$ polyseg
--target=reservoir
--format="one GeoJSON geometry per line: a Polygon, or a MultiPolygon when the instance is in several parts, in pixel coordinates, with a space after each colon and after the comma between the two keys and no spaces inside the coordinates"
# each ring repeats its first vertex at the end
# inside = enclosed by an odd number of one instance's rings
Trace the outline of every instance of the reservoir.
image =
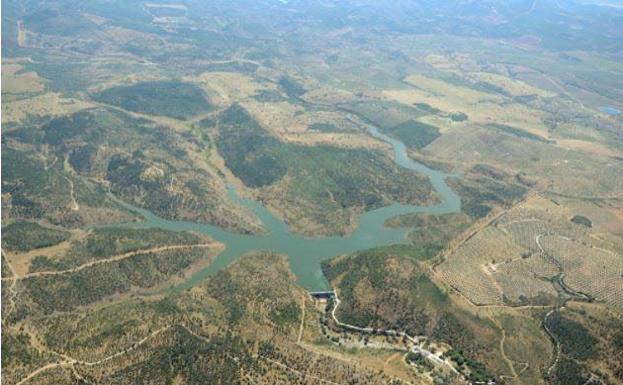
{"type": "Polygon", "coordinates": [[[251,210],[261,221],[266,233],[261,235],[249,235],[230,232],[213,225],[163,219],[148,211],[114,198],[118,203],[144,217],[144,221],[120,224],[115,226],[138,228],[158,228],[176,231],[193,231],[207,234],[225,245],[225,250],[220,253],[209,266],[197,272],[186,280],[168,289],[174,291],[183,290],[198,284],[208,276],[223,268],[240,256],[253,251],[270,251],[287,255],[292,270],[296,276],[299,284],[310,291],[322,291],[331,289],[321,270],[321,261],[337,256],[352,253],[358,250],[407,242],[406,237],[407,228],[386,228],[384,224],[387,219],[403,214],[418,213],[442,214],[461,212],[461,199],[446,183],[446,178],[455,176],[428,167],[411,159],[408,155],[404,143],[380,133],[376,127],[368,125],[369,134],[393,146],[395,162],[401,167],[426,175],[439,198],[439,203],[427,206],[395,204],[363,213],[358,219],[358,228],[352,233],[345,236],[310,238],[290,233],[287,225],[281,220],[273,215],[257,201],[240,198],[232,186],[228,187],[229,200],[251,210]]]}
{"type": "Polygon", "coordinates": [[[621,111],[611,106],[601,106],[603,107],[599,107],[599,110],[610,115],[618,115],[622,112],[621,111]]]}

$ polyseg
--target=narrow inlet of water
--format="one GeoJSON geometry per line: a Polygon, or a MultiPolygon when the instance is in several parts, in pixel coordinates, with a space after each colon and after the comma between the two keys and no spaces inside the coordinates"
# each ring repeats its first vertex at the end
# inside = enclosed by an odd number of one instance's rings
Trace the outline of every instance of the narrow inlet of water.
{"type": "Polygon", "coordinates": [[[371,135],[391,145],[394,151],[394,160],[398,166],[426,175],[441,202],[427,206],[395,204],[366,212],[359,217],[357,229],[349,235],[317,238],[309,238],[291,233],[284,222],[274,216],[258,202],[240,198],[232,186],[228,186],[228,194],[231,201],[247,208],[257,215],[266,231],[264,235],[249,235],[233,233],[213,225],[184,221],[177,221],[160,218],[148,210],[142,209],[113,197],[117,203],[143,216],[145,221],[119,224],[113,226],[137,228],[157,228],[175,231],[192,231],[204,233],[225,245],[225,250],[219,254],[209,266],[197,272],[184,281],[166,290],[179,291],[196,285],[212,274],[223,268],[240,256],[253,251],[269,251],[287,255],[292,269],[300,285],[311,291],[321,291],[331,289],[321,270],[321,262],[336,256],[350,254],[358,250],[381,246],[406,243],[406,229],[392,229],[384,226],[385,220],[399,215],[415,213],[443,214],[461,212],[461,199],[446,183],[446,178],[454,176],[430,168],[413,160],[408,156],[406,147],[403,143],[380,132],[377,127],[368,124],[368,130],[371,135]]]}

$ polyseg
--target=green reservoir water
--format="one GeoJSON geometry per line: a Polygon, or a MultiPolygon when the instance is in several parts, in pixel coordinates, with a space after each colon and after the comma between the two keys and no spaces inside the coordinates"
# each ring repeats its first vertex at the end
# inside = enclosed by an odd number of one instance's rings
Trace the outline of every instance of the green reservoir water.
{"type": "Polygon", "coordinates": [[[364,213],[359,217],[357,229],[351,235],[319,238],[308,238],[290,233],[286,224],[274,216],[258,202],[240,198],[231,185],[228,191],[230,200],[249,209],[257,215],[266,231],[265,235],[248,235],[233,233],[212,225],[163,219],[146,210],[116,199],[121,205],[143,216],[145,221],[126,223],[117,226],[137,228],[158,228],[176,231],[192,231],[206,233],[226,247],[207,268],[199,271],[183,282],[168,289],[174,291],[184,290],[199,283],[208,276],[223,268],[240,256],[253,251],[270,251],[288,255],[291,267],[301,285],[311,291],[321,291],[331,289],[322,273],[320,265],[321,261],[340,255],[348,254],[367,248],[406,243],[406,229],[391,229],[384,226],[385,220],[399,215],[411,213],[424,213],[441,214],[458,212],[462,209],[460,197],[446,184],[445,179],[452,176],[448,174],[432,169],[409,158],[404,144],[379,132],[375,126],[368,126],[368,130],[371,135],[392,145],[395,155],[395,162],[400,166],[426,175],[440,199],[440,203],[428,206],[394,204],[364,213]]]}

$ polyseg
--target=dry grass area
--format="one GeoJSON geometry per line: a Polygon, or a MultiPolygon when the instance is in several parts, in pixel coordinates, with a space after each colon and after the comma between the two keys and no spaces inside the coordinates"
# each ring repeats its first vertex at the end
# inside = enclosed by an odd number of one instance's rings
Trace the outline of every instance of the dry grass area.
{"type": "Polygon", "coordinates": [[[249,100],[242,104],[266,130],[272,133],[284,141],[308,146],[321,145],[330,145],[345,148],[363,148],[388,150],[389,146],[382,142],[360,132],[361,128],[355,123],[347,119],[343,114],[333,111],[308,111],[301,106],[287,102],[265,103],[249,100]],[[333,126],[337,132],[324,132],[313,129],[315,124],[333,126]]]}
{"type": "MultiPolygon", "coordinates": [[[[557,145],[565,149],[576,150],[599,156],[621,157],[622,153],[609,142],[600,131],[592,128],[593,124],[559,117],[564,116],[601,114],[597,111],[588,109],[582,102],[594,105],[606,105],[614,103],[606,99],[595,100],[595,95],[584,90],[564,85],[539,71],[519,65],[504,63],[481,62],[469,54],[456,53],[448,55],[430,54],[423,59],[427,64],[457,79],[462,79],[471,84],[485,88],[481,91],[418,75],[406,77],[405,81],[416,87],[416,91],[408,90],[399,91],[385,90],[386,96],[407,103],[424,102],[445,111],[461,111],[468,114],[471,122],[482,124],[495,123],[516,127],[546,139],[555,139],[557,145]],[[518,97],[527,97],[533,101],[524,105],[512,99],[518,97]],[[555,123],[555,132],[550,132],[552,119],[555,123]]],[[[613,63],[599,63],[611,67],[613,63]]]]}
{"type": "Polygon", "coordinates": [[[260,90],[277,90],[274,84],[264,82],[260,83],[248,76],[240,73],[228,72],[207,72],[196,76],[188,76],[183,78],[184,81],[191,82],[196,84],[203,88],[208,95],[216,97],[211,99],[214,102],[224,105],[228,105],[235,101],[240,101],[250,98],[260,90]]]}
{"type": "Polygon", "coordinates": [[[455,85],[440,79],[432,78],[417,74],[407,76],[404,81],[413,86],[417,92],[432,99],[436,97],[440,99],[438,103],[443,104],[449,102],[473,104],[477,102],[501,102],[503,98],[500,96],[478,91],[464,86],[455,85]]]}
{"type": "Polygon", "coordinates": [[[456,69],[458,64],[456,60],[452,60],[444,55],[436,54],[429,54],[424,58],[424,62],[430,65],[439,70],[451,70],[456,69]]]}
{"type": "Polygon", "coordinates": [[[601,202],[593,202],[585,200],[571,199],[566,199],[559,197],[555,198],[568,209],[571,213],[589,217],[592,222],[592,235],[601,239],[608,238],[610,233],[618,237],[623,237],[623,202],[617,200],[601,202]]]}
{"type": "MultiPolygon", "coordinates": [[[[119,47],[133,47],[142,50],[148,50],[152,52],[159,52],[192,49],[193,45],[180,41],[175,42],[157,33],[136,30],[116,25],[110,23],[108,19],[91,14],[83,14],[83,16],[91,22],[99,27],[91,31],[91,37],[102,43],[98,50],[99,56],[91,56],[92,64],[100,60],[129,60],[135,63],[141,63],[150,65],[148,73],[161,70],[142,55],[134,53],[131,49],[124,49],[119,47]]],[[[28,32],[29,37],[28,42],[32,45],[45,38],[30,32],[28,32]]]]}
{"type": "Polygon", "coordinates": [[[266,103],[249,101],[243,105],[262,126],[276,134],[287,132],[292,132],[299,133],[307,130],[307,124],[309,113],[301,106],[286,102],[266,103]]]}
{"type": "Polygon", "coordinates": [[[623,309],[623,258],[620,253],[621,239],[613,237],[604,240],[600,223],[595,230],[569,221],[575,211],[538,195],[513,208],[465,242],[437,268],[443,278],[475,304],[550,304],[558,295],[550,280],[561,272],[565,283],[573,290],[580,291],[617,308],[623,309]]]}
{"type": "Polygon", "coordinates": [[[305,93],[305,100],[315,103],[333,105],[340,103],[344,103],[355,98],[354,94],[349,91],[341,89],[329,87],[321,83],[314,86],[314,88],[305,93]]]}
{"type": "Polygon", "coordinates": [[[117,26],[110,26],[105,29],[106,35],[111,38],[117,39],[116,41],[119,43],[124,44],[135,41],[140,41],[144,44],[152,44],[156,42],[160,42],[165,45],[165,40],[155,34],[151,34],[117,26]]]}
{"type": "Polygon", "coordinates": [[[19,20],[18,22],[17,20],[17,39],[18,45],[23,48],[26,44],[26,32],[23,25],[23,21],[19,20]]]}
{"type": "Polygon", "coordinates": [[[322,145],[330,145],[345,148],[364,148],[385,150],[389,150],[389,146],[384,143],[362,134],[306,132],[301,134],[295,133],[289,133],[281,135],[281,138],[288,142],[309,146],[322,145]]]}
{"type": "Polygon", "coordinates": [[[86,108],[93,107],[91,103],[72,98],[65,98],[59,93],[47,93],[26,99],[12,100],[10,103],[6,102],[2,102],[2,123],[16,122],[20,122],[31,116],[59,116],[73,113],[86,108]]]}
{"type": "Polygon", "coordinates": [[[518,378],[508,383],[516,384],[545,384],[542,374],[553,358],[555,354],[554,348],[541,325],[541,318],[538,314],[538,310],[510,308],[509,307],[489,309],[492,316],[497,326],[504,330],[504,337],[500,342],[501,352],[508,360],[518,378]]]}
{"type": "Polygon", "coordinates": [[[508,94],[514,96],[520,96],[535,95],[541,97],[552,97],[556,94],[530,85],[520,80],[512,79],[512,78],[495,73],[487,72],[468,72],[465,77],[476,82],[485,82],[501,88],[508,94]]]}
{"type": "Polygon", "coordinates": [[[579,197],[620,197],[623,190],[623,180],[620,176],[623,171],[623,163],[607,157],[591,155],[581,151],[573,151],[549,144],[509,135],[487,128],[468,124],[450,129],[424,149],[425,154],[442,161],[450,162],[465,168],[478,163],[492,164],[512,174],[521,172],[532,177],[540,179],[548,184],[548,189],[557,193],[579,197]]]}
{"type": "MultiPolygon", "coordinates": [[[[621,150],[612,147],[599,131],[595,130],[580,122],[560,120],[552,111],[562,109],[568,114],[571,110],[579,108],[576,100],[563,89],[559,90],[566,99],[557,97],[559,91],[553,91],[533,86],[509,73],[510,69],[503,66],[484,69],[464,57],[451,58],[435,55],[431,55],[424,60],[457,78],[465,79],[466,85],[420,75],[410,75],[403,80],[413,87],[409,89],[387,89],[382,92],[382,97],[408,105],[419,103],[425,103],[446,113],[463,112],[469,116],[468,125],[482,125],[499,124],[513,127],[522,130],[546,140],[553,140],[558,147],[601,157],[622,157],[621,150]],[[490,92],[468,87],[470,83],[475,85],[484,84],[503,93],[490,92]],[[530,97],[538,101],[529,105],[516,101],[514,97],[530,97]],[[557,121],[555,132],[545,123],[549,118],[557,121]],[[535,103],[544,107],[534,107],[535,103]],[[561,102],[566,107],[560,108],[561,102]]],[[[456,125],[445,119],[430,115],[419,119],[423,122],[437,126],[444,133],[452,129],[462,129],[464,125],[456,125]]]]}
{"type": "Polygon", "coordinates": [[[45,88],[44,83],[44,79],[40,78],[36,72],[25,72],[19,73],[23,68],[23,66],[19,64],[3,64],[2,69],[2,93],[16,94],[27,93],[33,93],[42,92],[45,88]]]}
{"type": "Polygon", "coordinates": [[[347,333],[337,333],[329,330],[329,335],[342,337],[339,345],[330,342],[327,336],[321,335],[321,324],[319,320],[320,314],[325,312],[326,301],[314,301],[315,308],[308,306],[305,319],[303,338],[297,345],[310,352],[339,361],[366,367],[383,373],[393,378],[419,384],[432,384],[432,379],[428,373],[420,373],[406,363],[404,359],[406,351],[400,350],[395,350],[397,343],[388,342],[385,337],[368,335],[368,346],[363,346],[361,336],[347,333]],[[346,335],[350,339],[344,339],[346,335]]]}
{"type": "Polygon", "coordinates": [[[415,88],[404,90],[383,90],[383,96],[407,105],[412,105],[416,103],[426,103],[433,107],[446,112],[462,112],[467,113],[472,123],[486,124],[495,123],[511,125],[545,138],[549,136],[547,128],[543,122],[545,114],[538,110],[532,109],[522,104],[510,102],[501,96],[478,91],[470,88],[454,85],[442,80],[429,78],[421,75],[411,75],[404,80],[415,88]]]}
{"type": "Polygon", "coordinates": [[[450,119],[444,116],[442,116],[431,114],[432,115],[427,115],[414,119],[420,122],[434,126],[438,128],[440,133],[443,134],[452,130],[461,130],[465,128],[465,126],[470,125],[470,121],[460,122],[454,122],[450,119]]]}
{"type": "Polygon", "coordinates": [[[66,254],[70,250],[72,242],[77,241],[84,240],[88,233],[83,230],[76,229],[70,231],[71,235],[69,239],[58,244],[49,247],[34,249],[27,252],[20,252],[4,251],[4,255],[16,274],[20,276],[27,274],[32,260],[38,256],[45,256],[51,259],[56,259],[57,256],[66,254]]]}
{"type": "Polygon", "coordinates": [[[263,127],[277,135],[297,134],[306,133],[314,123],[335,125],[336,129],[354,131],[359,129],[353,123],[346,119],[344,115],[333,111],[309,111],[300,105],[284,102],[267,103],[254,101],[248,101],[242,104],[263,127]]]}
{"type": "Polygon", "coordinates": [[[591,142],[575,139],[556,139],[556,144],[563,148],[582,151],[588,153],[603,157],[621,157],[623,154],[622,152],[618,150],[599,143],[591,142]]]}

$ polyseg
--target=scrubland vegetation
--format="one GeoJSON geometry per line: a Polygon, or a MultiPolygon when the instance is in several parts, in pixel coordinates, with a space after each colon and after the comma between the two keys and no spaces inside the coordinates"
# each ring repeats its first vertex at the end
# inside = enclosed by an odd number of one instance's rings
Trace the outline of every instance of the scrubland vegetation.
{"type": "Polygon", "coordinates": [[[490,213],[494,208],[509,208],[515,202],[522,198],[528,191],[531,186],[531,182],[523,179],[522,174],[510,175],[503,171],[487,165],[479,164],[470,168],[462,179],[456,179],[449,180],[449,184],[462,196],[462,208],[465,213],[471,217],[476,219],[484,217],[490,213]]]}
{"type": "Polygon", "coordinates": [[[154,81],[152,82],[143,82],[128,86],[119,86],[106,89],[91,96],[95,101],[120,107],[126,110],[130,111],[159,116],[166,116],[179,119],[185,119],[210,110],[210,105],[200,88],[195,85],[172,81],[154,81]]]}
{"type": "Polygon", "coordinates": [[[12,223],[2,229],[2,238],[3,248],[10,250],[22,252],[54,245],[59,243],[68,239],[69,233],[66,231],[44,227],[36,223],[21,221],[12,223]]]}
{"type": "Polygon", "coordinates": [[[23,292],[23,297],[19,298],[27,309],[32,302],[34,307],[31,311],[48,314],[54,311],[67,311],[79,306],[84,306],[114,295],[127,293],[134,288],[151,288],[174,277],[188,268],[194,263],[200,260],[208,260],[214,255],[217,248],[198,248],[188,247],[183,248],[151,252],[137,253],[129,258],[118,260],[113,260],[109,263],[96,264],[78,270],[60,274],[33,274],[20,281],[19,285],[23,292]]]}
{"type": "MultiPolygon", "coordinates": [[[[193,383],[253,383],[257,381],[275,383],[315,383],[348,381],[369,384],[386,384],[390,377],[342,361],[320,356],[295,345],[294,341],[301,319],[301,305],[308,306],[301,298],[307,298],[306,293],[295,286],[285,260],[277,256],[264,254],[244,258],[191,291],[163,298],[139,298],[100,306],[88,311],[73,310],[34,321],[38,336],[48,348],[73,359],[75,363],[56,367],[69,369],[58,373],[53,366],[32,379],[40,383],[55,383],[72,380],[77,375],[86,380],[104,383],[129,383],[151,381],[155,378],[169,380],[182,378],[193,383]],[[256,298],[252,303],[247,298],[256,298]]],[[[59,357],[37,352],[28,341],[31,335],[3,333],[3,343],[18,341],[11,361],[3,362],[3,367],[12,369],[4,380],[14,383],[34,368],[48,362],[59,362],[59,357]]],[[[64,296],[65,303],[71,303],[72,299],[64,296]]]]}
{"type": "Polygon", "coordinates": [[[2,382],[8,384],[392,384],[449,384],[493,380],[500,384],[623,384],[622,274],[623,136],[621,115],[605,113],[623,109],[623,15],[617,6],[576,1],[412,2],[224,1],[156,4],[124,0],[71,2],[2,2],[2,382]],[[261,202],[294,233],[319,236],[353,233],[363,212],[396,203],[426,205],[440,203],[427,178],[395,165],[392,148],[366,131],[369,124],[407,146],[409,157],[454,175],[445,180],[461,197],[461,213],[411,214],[388,219],[386,226],[406,229],[405,243],[365,250],[327,260],[322,271],[340,297],[339,320],[363,327],[401,330],[421,337],[461,374],[443,376],[420,354],[397,349],[388,336],[349,334],[331,321],[332,302],[314,302],[296,282],[286,257],[265,252],[244,256],[186,290],[168,290],[209,264],[223,247],[202,234],[130,228],[143,217],[121,205],[118,198],[167,219],[212,224],[235,233],[261,233],[257,216],[229,199],[226,185],[235,185],[239,196],[261,202]]]}
{"type": "Polygon", "coordinates": [[[424,258],[431,258],[435,256],[445,248],[449,242],[457,236],[461,232],[465,230],[473,223],[473,219],[464,214],[433,215],[419,214],[412,214],[393,218],[385,224],[390,227],[404,227],[411,228],[408,237],[412,244],[409,246],[409,250],[424,258]]]}
{"type": "Polygon", "coordinates": [[[598,382],[616,383],[623,378],[623,369],[621,365],[621,346],[622,336],[620,331],[623,324],[620,316],[607,310],[601,310],[593,309],[589,306],[578,306],[570,309],[557,312],[546,320],[546,326],[556,340],[560,345],[560,361],[551,374],[551,381],[555,384],[563,384],[587,382],[600,383],[598,382]],[[590,368],[598,362],[599,370],[595,373],[590,368]]]}
{"type": "Polygon", "coordinates": [[[438,128],[430,125],[412,120],[400,124],[386,131],[391,135],[394,136],[410,147],[417,149],[423,148],[440,136],[438,128]]]}
{"type": "Polygon", "coordinates": [[[15,167],[3,169],[3,183],[6,190],[12,192],[10,208],[18,217],[35,218],[44,217],[55,223],[78,224],[85,222],[106,222],[105,212],[122,211],[111,219],[127,218],[129,213],[111,201],[102,185],[92,181],[105,182],[112,192],[138,205],[145,207],[165,217],[194,219],[218,223],[224,226],[249,232],[254,231],[252,218],[242,222],[244,215],[228,204],[223,197],[224,187],[210,169],[192,167],[193,152],[201,150],[196,143],[151,121],[134,118],[123,112],[99,108],[81,111],[68,116],[47,120],[38,128],[24,127],[10,133],[9,137],[20,143],[30,143],[47,148],[44,161],[34,153],[9,149],[2,156],[15,167]],[[20,183],[24,175],[29,175],[25,183],[20,183]],[[220,215],[224,212],[229,212],[229,216],[220,215]],[[48,190],[44,195],[42,185],[48,190]]]}
{"type": "Polygon", "coordinates": [[[382,154],[361,150],[348,150],[330,146],[301,146],[282,142],[267,132],[240,106],[234,105],[221,114],[217,147],[227,166],[246,186],[263,189],[259,196],[277,206],[293,202],[284,214],[287,220],[297,230],[303,221],[322,224],[325,230],[344,232],[345,227],[352,226],[350,211],[360,212],[385,205],[392,201],[415,203],[430,200],[430,188],[426,180],[418,175],[400,169],[382,154]],[[275,202],[275,194],[286,196],[286,202],[275,202]]]}
{"type": "MultiPolygon", "coordinates": [[[[499,342],[501,337],[497,318],[484,317],[467,309],[454,297],[427,276],[426,262],[411,257],[407,251],[389,248],[362,252],[354,256],[332,260],[323,265],[323,270],[338,292],[341,300],[338,316],[341,321],[363,327],[382,328],[405,331],[412,336],[423,335],[435,341],[445,342],[453,348],[445,354],[473,381],[487,380],[505,371],[499,342]]],[[[509,342],[505,345],[506,353],[526,357],[526,344],[547,351],[547,341],[543,341],[544,333],[538,331],[538,320],[513,316],[508,317],[515,321],[515,333],[523,338],[522,346],[509,342]]],[[[524,381],[538,376],[543,363],[533,356],[529,361],[530,370],[524,370],[524,381]]]]}
{"type": "Polygon", "coordinates": [[[211,242],[208,237],[186,232],[178,233],[156,229],[131,229],[111,227],[96,229],[89,233],[86,238],[72,242],[68,250],[62,255],[56,255],[52,258],[44,256],[34,258],[30,266],[30,272],[47,271],[62,271],[78,267],[84,264],[142,250],[154,249],[173,246],[172,247],[206,244],[211,242]]]}

